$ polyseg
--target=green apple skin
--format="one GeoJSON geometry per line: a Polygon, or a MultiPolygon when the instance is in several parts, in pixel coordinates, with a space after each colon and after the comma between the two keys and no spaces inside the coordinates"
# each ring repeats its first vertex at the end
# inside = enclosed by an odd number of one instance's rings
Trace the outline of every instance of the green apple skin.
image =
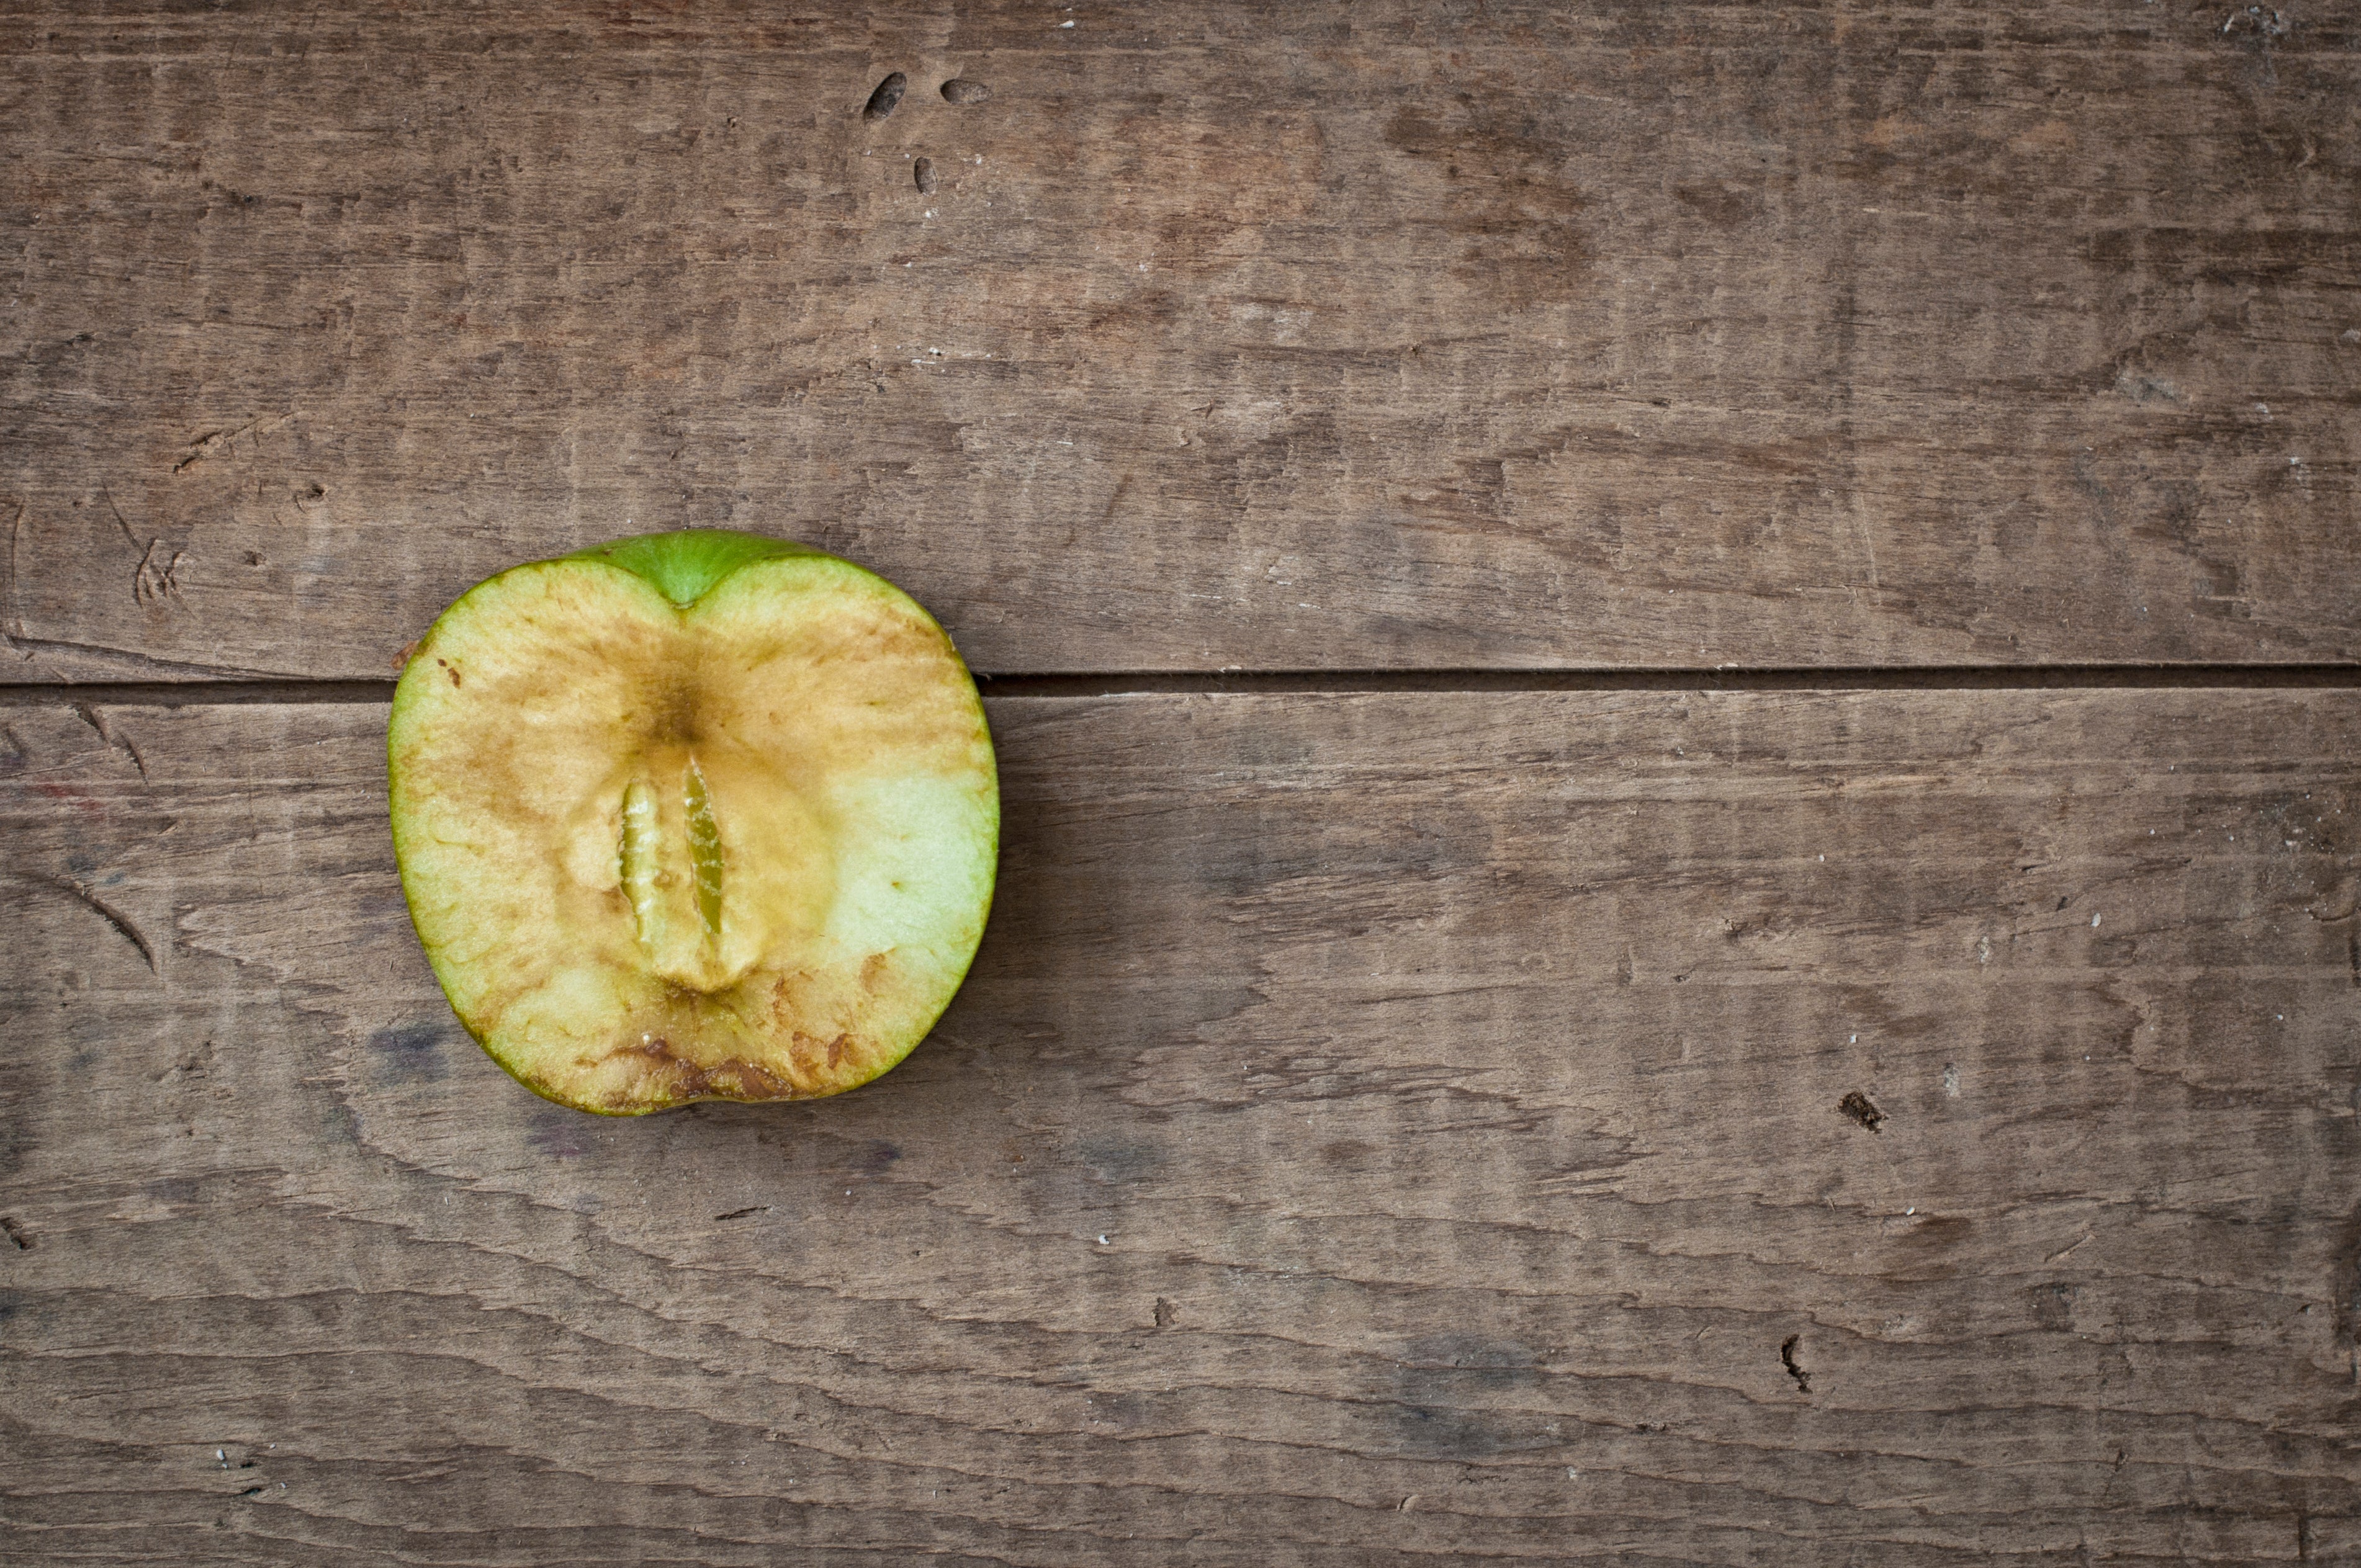
{"type": "Polygon", "coordinates": [[[405,897],[423,948],[459,1020],[498,1064],[538,1095],[595,1114],[634,1115],[708,1098],[751,1102],[820,1097],[857,1087],[895,1066],[924,1037],[961,985],[988,919],[996,872],[999,798],[989,730],[972,680],[942,629],[901,590],[858,565],[797,543],[737,532],[699,530],[642,536],[503,571],[445,609],[406,663],[389,718],[389,808],[405,897]]]}

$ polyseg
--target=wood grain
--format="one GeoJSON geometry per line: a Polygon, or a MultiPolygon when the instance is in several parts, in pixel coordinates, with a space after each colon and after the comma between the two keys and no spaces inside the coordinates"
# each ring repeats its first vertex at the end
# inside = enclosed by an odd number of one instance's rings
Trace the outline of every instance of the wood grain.
{"type": "Polygon", "coordinates": [[[2361,319],[2353,259],[2361,238],[2361,36],[2352,6],[1585,5],[456,5],[12,6],[0,21],[0,223],[9,281],[0,372],[0,520],[9,528],[1,621],[25,680],[263,674],[372,678],[465,587],[499,567],[637,530],[744,525],[814,539],[887,573],[935,609],[984,671],[2353,661],[2361,652],[2361,319]],[[889,70],[912,84],[887,119],[861,110],[889,70]],[[951,76],[984,82],[986,102],[946,103],[951,76]]]}
{"type": "Polygon", "coordinates": [[[2361,985],[2361,693],[2125,692],[1156,696],[996,701],[1009,817],[1001,897],[984,954],[937,1037],[877,1085],[834,1102],[600,1122],[534,1102],[455,1029],[406,926],[383,824],[382,709],[365,706],[0,707],[10,954],[0,1149],[0,1562],[1097,1563],[2253,1562],[2360,1561],[2361,985]]]}

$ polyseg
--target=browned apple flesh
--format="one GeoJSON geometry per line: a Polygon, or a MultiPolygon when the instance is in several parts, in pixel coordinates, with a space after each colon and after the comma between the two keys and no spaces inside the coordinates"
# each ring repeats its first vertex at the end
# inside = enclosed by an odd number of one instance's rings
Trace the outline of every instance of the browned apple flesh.
{"type": "Polygon", "coordinates": [[[571,558],[520,567],[482,584],[448,610],[412,657],[399,687],[389,737],[393,823],[404,888],[425,950],[459,1018],[498,1061],[538,1093],[587,1110],[627,1114],[707,1098],[756,1101],[823,1096],[862,1084],[903,1058],[950,1002],[980,941],[994,882],[999,805],[991,741],[972,679],[942,630],[908,598],[876,576],[826,555],[801,554],[741,565],[684,607],[647,578],[603,559],[571,558]]]}

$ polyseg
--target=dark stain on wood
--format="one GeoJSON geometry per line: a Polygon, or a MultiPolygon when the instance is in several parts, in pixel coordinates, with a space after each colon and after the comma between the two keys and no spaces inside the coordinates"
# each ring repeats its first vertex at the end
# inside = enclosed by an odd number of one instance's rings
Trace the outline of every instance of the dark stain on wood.
{"type": "Polygon", "coordinates": [[[1861,1091],[1854,1091],[1847,1092],[1837,1105],[1838,1110],[1866,1130],[1874,1133],[1878,1132],[1885,1116],[1861,1091]]]}
{"type": "MultiPolygon", "coordinates": [[[[445,1076],[451,1068],[445,1047],[458,1032],[453,1027],[438,1022],[415,1021],[377,1028],[368,1035],[368,1047],[376,1072],[388,1082],[434,1081],[445,1076]]],[[[473,1042],[458,1034],[457,1047],[474,1050],[473,1042]]]]}

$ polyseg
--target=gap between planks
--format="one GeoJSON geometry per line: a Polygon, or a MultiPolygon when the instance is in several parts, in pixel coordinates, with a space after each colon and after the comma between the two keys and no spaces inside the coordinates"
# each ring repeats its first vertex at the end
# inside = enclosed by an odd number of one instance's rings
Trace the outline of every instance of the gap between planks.
{"type": "MultiPolygon", "coordinates": [[[[2361,664],[2083,665],[1731,669],[1214,671],[976,674],[978,686],[987,696],[1091,697],[1139,693],[1275,695],[1293,694],[1558,692],[2138,689],[2348,689],[2361,686],[2361,664]]],[[[254,679],[177,682],[0,683],[0,707],[53,706],[61,703],[176,707],[285,703],[367,705],[390,702],[393,680],[254,679]]]]}

